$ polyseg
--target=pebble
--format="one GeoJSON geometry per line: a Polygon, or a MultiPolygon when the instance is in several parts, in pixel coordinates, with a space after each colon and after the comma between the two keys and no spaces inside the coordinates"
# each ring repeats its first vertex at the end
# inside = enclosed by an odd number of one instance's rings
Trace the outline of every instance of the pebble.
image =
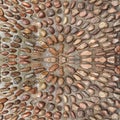
{"type": "Polygon", "coordinates": [[[49,9],[47,12],[47,16],[50,17],[54,16],[55,15],[55,11],[53,9],[49,9]]]}
{"type": "Polygon", "coordinates": [[[79,12],[77,9],[73,9],[72,12],[72,16],[75,16],[80,13],[79,12]]]}
{"type": "Polygon", "coordinates": [[[35,76],[34,75],[33,73],[28,73],[30,74],[26,74],[25,77],[27,79],[29,79],[35,76]]]}
{"type": "Polygon", "coordinates": [[[32,6],[27,2],[22,2],[22,5],[29,8],[32,6]]]}
{"type": "Polygon", "coordinates": [[[95,29],[95,26],[90,24],[87,29],[89,30],[87,31],[91,31],[95,29]]]}
{"type": "Polygon", "coordinates": [[[1,102],[0,105],[0,112],[3,110],[4,106],[1,102]]]}
{"type": "Polygon", "coordinates": [[[27,112],[23,114],[22,117],[25,118],[30,116],[31,114],[31,112],[27,112]]]}
{"type": "Polygon", "coordinates": [[[0,16],[3,16],[4,14],[3,10],[2,9],[1,7],[0,10],[0,16]]]}
{"type": "Polygon", "coordinates": [[[54,28],[50,26],[49,28],[48,28],[50,33],[53,34],[55,33],[55,29],[54,28]]]}
{"type": "Polygon", "coordinates": [[[54,55],[56,55],[54,56],[58,55],[58,51],[54,48],[49,48],[49,52],[54,55]]]}
{"type": "Polygon", "coordinates": [[[58,81],[58,85],[61,85],[59,86],[64,85],[64,79],[63,78],[59,78],[58,81]]]}
{"type": "MultiPolygon", "coordinates": [[[[76,17],[72,17],[71,20],[70,24],[71,22],[71,25],[75,24],[77,20],[76,17]]],[[[77,28],[76,27],[76,29],[77,29],[77,28]]]]}
{"type": "Polygon", "coordinates": [[[51,72],[52,72],[56,70],[59,66],[58,64],[55,64],[53,65],[49,68],[50,73],[51,72]]]}
{"type": "Polygon", "coordinates": [[[113,114],[112,114],[111,118],[114,119],[119,119],[119,115],[115,113],[113,114]]]}
{"type": "Polygon", "coordinates": [[[71,89],[73,92],[77,92],[78,91],[78,87],[74,85],[73,86],[72,84],[71,89]]]}
{"type": "Polygon", "coordinates": [[[84,117],[85,115],[84,111],[80,110],[77,112],[78,117],[84,117]]]}
{"type": "Polygon", "coordinates": [[[26,34],[31,34],[33,32],[29,29],[27,28],[23,30],[23,33],[26,34]]]}
{"type": "Polygon", "coordinates": [[[79,49],[83,49],[87,47],[87,44],[86,43],[82,43],[76,48],[79,49]]]}
{"type": "Polygon", "coordinates": [[[71,33],[74,34],[78,32],[79,30],[79,29],[74,27],[73,29],[72,27],[71,33]]]}
{"type": "Polygon", "coordinates": [[[47,105],[47,109],[50,111],[53,111],[55,107],[56,106],[52,103],[48,103],[47,105]]]}
{"type": "Polygon", "coordinates": [[[67,24],[68,22],[68,17],[65,16],[63,19],[63,24],[67,24]]]}
{"type": "Polygon", "coordinates": [[[41,30],[40,33],[42,37],[45,37],[47,34],[48,33],[44,30],[41,30]]]}
{"type": "Polygon", "coordinates": [[[67,25],[64,30],[64,33],[67,34],[71,31],[71,26],[69,25],[67,25]]]}
{"type": "Polygon", "coordinates": [[[1,98],[0,101],[2,107],[2,104],[7,102],[9,100],[6,98],[1,98]]]}
{"type": "Polygon", "coordinates": [[[4,22],[7,21],[9,20],[5,17],[3,16],[0,16],[0,20],[4,22]]]}
{"type": "Polygon", "coordinates": [[[45,13],[43,11],[39,11],[38,16],[40,18],[44,18],[45,17],[45,13]]]}
{"type": "Polygon", "coordinates": [[[41,90],[45,90],[47,88],[47,84],[46,83],[42,83],[40,86],[40,87],[41,90]]]}
{"type": "Polygon", "coordinates": [[[79,75],[75,74],[72,76],[77,80],[81,80],[81,77],[79,75]]]}
{"type": "Polygon", "coordinates": [[[32,3],[37,4],[39,1],[40,0],[31,0],[32,3]]]}
{"type": "Polygon", "coordinates": [[[108,24],[105,22],[100,22],[99,24],[99,28],[102,29],[108,27],[108,24]]]}
{"type": "Polygon", "coordinates": [[[55,44],[56,43],[58,42],[58,41],[56,36],[54,35],[52,35],[51,38],[55,44]]]}
{"type": "Polygon", "coordinates": [[[116,46],[115,51],[117,54],[120,54],[120,46],[116,46]]]}
{"type": "Polygon", "coordinates": [[[22,18],[22,20],[23,24],[28,25],[30,24],[30,21],[28,19],[22,18]]]}
{"type": "Polygon", "coordinates": [[[60,0],[56,0],[54,1],[54,5],[56,8],[60,8],[61,6],[61,1],[60,0]]]}
{"type": "Polygon", "coordinates": [[[75,113],[72,111],[70,113],[72,118],[75,119],[76,117],[75,113]]]}
{"type": "Polygon", "coordinates": [[[38,104],[38,107],[41,109],[45,107],[45,103],[42,101],[41,100],[38,104]]]}
{"type": "Polygon", "coordinates": [[[78,45],[82,40],[80,39],[76,39],[73,43],[74,45],[78,45]]]}
{"type": "Polygon", "coordinates": [[[81,94],[79,93],[76,94],[76,95],[79,100],[81,100],[83,98],[81,94]]]}
{"type": "Polygon", "coordinates": [[[75,111],[77,111],[79,107],[79,106],[74,103],[72,105],[72,109],[75,111]]]}
{"type": "Polygon", "coordinates": [[[108,13],[115,13],[116,11],[116,9],[114,8],[110,8],[109,10],[108,8],[108,13]]]}
{"type": "Polygon", "coordinates": [[[99,94],[100,97],[103,98],[107,97],[108,93],[103,91],[100,91],[99,94]]]}
{"type": "MultiPolygon", "coordinates": [[[[82,90],[85,89],[84,85],[80,83],[77,83],[77,87],[82,90]]],[[[86,93],[84,92],[84,93],[86,93]]],[[[85,94],[84,95],[85,95],[85,94]]]]}
{"type": "Polygon", "coordinates": [[[79,2],[77,5],[79,9],[83,9],[85,7],[85,3],[83,2],[79,2]]]}
{"type": "Polygon", "coordinates": [[[66,41],[68,43],[72,42],[74,38],[72,35],[68,35],[70,36],[67,36],[66,41]]]}
{"type": "Polygon", "coordinates": [[[67,76],[69,77],[66,77],[66,82],[71,85],[71,83],[72,85],[74,81],[71,77],[67,76]]]}
{"type": "Polygon", "coordinates": [[[60,16],[56,16],[55,19],[56,22],[59,23],[60,23],[62,19],[61,18],[60,16]]]}
{"type": "Polygon", "coordinates": [[[81,109],[85,110],[87,107],[86,103],[82,102],[79,104],[79,105],[81,109]]]}
{"type": "Polygon", "coordinates": [[[71,92],[71,91],[70,87],[66,85],[64,88],[64,89],[67,94],[70,94],[71,92]]]}
{"type": "Polygon", "coordinates": [[[80,30],[77,34],[78,37],[84,34],[85,31],[84,30],[80,30]]]}
{"type": "Polygon", "coordinates": [[[118,6],[119,5],[119,1],[117,0],[113,0],[115,1],[111,1],[111,4],[114,6],[118,6]]]}
{"type": "Polygon", "coordinates": [[[66,13],[66,15],[70,13],[70,9],[69,8],[65,8],[64,13],[65,15],[66,13]]]}
{"type": "Polygon", "coordinates": [[[62,25],[58,25],[57,27],[56,25],[57,31],[61,33],[63,29],[63,26],[62,25]]]}
{"type": "Polygon", "coordinates": [[[87,11],[85,10],[84,10],[80,12],[79,15],[81,17],[85,17],[87,15],[87,11]]]}
{"type": "Polygon", "coordinates": [[[92,54],[90,51],[84,51],[80,54],[83,56],[88,56],[92,54]]]}
{"type": "Polygon", "coordinates": [[[58,40],[61,42],[65,41],[64,40],[64,38],[63,34],[59,34],[58,36],[58,40]]]}
{"type": "Polygon", "coordinates": [[[23,101],[28,101],[30,98],[30,96],[26,94],[22,96],[21,99],[23,101]]]}

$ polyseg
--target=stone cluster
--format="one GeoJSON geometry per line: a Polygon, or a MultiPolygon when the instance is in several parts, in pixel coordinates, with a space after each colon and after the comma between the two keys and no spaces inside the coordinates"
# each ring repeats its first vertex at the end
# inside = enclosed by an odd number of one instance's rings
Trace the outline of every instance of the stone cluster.
{"type": "Polygon", "coordinates": [[[1,45],[0,54],[0,68],[1,72],[0,79],[0,120],[119,120],[120,116],[120,0],[0,0],[0,47],[1,45]]]}

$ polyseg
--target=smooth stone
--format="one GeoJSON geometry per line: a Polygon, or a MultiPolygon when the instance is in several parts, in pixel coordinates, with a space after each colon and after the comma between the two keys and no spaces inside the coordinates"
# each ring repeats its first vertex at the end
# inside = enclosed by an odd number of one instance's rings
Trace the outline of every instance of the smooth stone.
{"type": "Polygon", "coordinates": [[[63,20],[63,24],[66,24],[68,21],[68,17],[64,17],[63,20]]]}
{"type": "Polygon", "coordinates": [[[103,98],[107,97],[108,93],[104,92],[105,91],[100,91],[99,94],[100,97],[103,98]]]}
{"type": "Polygon", "coordinates": [[[69,35],[68,37],[67,35],[66,42],[68,43],[72,42],[74,37],[69,35]]]}
{"type": "Polygon", "coordinates": [[[45,90],[47,88],[47,84],[45,83],[43,83],[40,85],[40,89],[45,90]]]}
{"type": "Polygon", "coordinates": [[[64,30],[64,33],[67,34],[71,31],[71,26],[69,25],[67,25],[64,30]]]}
{"type": "Polygon", "coordinates": [[[72,12],[72,16],[76,16],[79,12],[77,9],[73,9],[72,12]]]}
{"type": "Polygon", "coordinates": [[[78,32],[78,28],[74,28],[76,27],[72,28],[71,33],[74,34],[78,32]]]}
{"type": "Polygon", "coordinates": [[[115,13],[116,11],[117,10],[113,7],[114,8],[110,8],[108,11],[108,13],[115,13]]]}
{"type": "Polygon", "coordinates": [[[38,14],[39,19],[40,18],[44,18],[45,17],[45,13],[42,11],[41,10],[38,14]]]}
{"type": "Polygon", "coordinates": [[[64,40],[64,36],[61,34],[58,35],[58,40],[61,42],[65,41],[64,40]]]}
{"type": "Polygon", "coordinates": [[[48,103],[47,108],[49,111],[53,111],[55,107],[56,106],[52,103],[48,103]]]}
{"type": "Polygon", "coordinates": [[[85,115],[84,111],[80,110],[79,109],[77,113],[78,117],[84,117],[85,115]]]}
{"type": "Polygon", "coordinates": [[[77,92],[78,91],[78,87],[74,85],[73,86],[72,84],[71,89],[73,92],[77,92]]]}
{"type": "Polygon", "coordinates": [[[71,91],[70,87],[66,85],[64,88],[64,91],[68,94],[72,93],[71,92],[71,91]]]}
{"type": "Polygon", "coordinates": [[[1,102],[0,104],[0,111],[2,111],[4,107],[4,106],[1,102]]]}
{"type": "Polygon", "coordinates": [[[99,28],[102,29],[108,27],[108,24],[105,22],[100,22],[99,24],[99,28]]]}
{"type": "Polygon", "coordinates": [[[79,9],[83,9],[85,7],[85,3],[83,2],[79,2],[78,5],[77,5],[79,9]]]}
{"type": "Polygon", "coordinates": [[[120,5],[119,2],[119,0],[113,0],[115,1],[111,1],[111,3],[113,6],[117,6],[120,5]]]}
{"type": "Polygon", "coordinates": [[[73,80],[71,77],[67,77],[66,80],[67,84],[71,84],[69,85],[73,84],[74,81],[73,80]]]}
{"type": "Polygon", "coordinates": [[[4,14],[3,10],[2,9],[1,7],[0,10],[0,16],[3,16],[4,14]]]}
{"type": "Polygon", "coordinates": [[[63,26],[61,25],[57,26],[56,27],[58,32],[62,32],[63,28],[63,26]]]}
{"type": "Polygon", "coordinates": [[[72,105],[72,109],[75,111],[77,111],[79,107],[79,106],[74,103],[72,105]]]}
{"type": "Polygon", "coordinates": [[[45,37],[47,34],[48,33],[44,30],[41,30],[40,33],[42,37],[45,37]]]}
{"type": "Polygon", "coordinates": [[[78,26],[82,25],[83,21],[81,19],[75,24],[78,26]]]}
{"type": "Polygon", "coordinates": [[[47,12],[47,16],[50,17],[54,16],[55,15],[55,11],[53,9],[49,9],[47,12]]]}
{"type": "Polygon", "coordinates": [[[81,94],[79,93],[77,93],[76,97],[80,100],[83,98],[81,94]]]}

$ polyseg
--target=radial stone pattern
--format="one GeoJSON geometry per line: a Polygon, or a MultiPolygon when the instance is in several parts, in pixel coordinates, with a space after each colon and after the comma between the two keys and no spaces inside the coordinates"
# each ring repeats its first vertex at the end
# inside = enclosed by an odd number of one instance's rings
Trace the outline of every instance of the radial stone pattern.
{"type": "Polygon", "coordinates": [[[0,0],[0,43],[1,47],[0,52],[0,68],[1,72],[0,87],[0,120],[120,120],[120,0],[0,0]]]}

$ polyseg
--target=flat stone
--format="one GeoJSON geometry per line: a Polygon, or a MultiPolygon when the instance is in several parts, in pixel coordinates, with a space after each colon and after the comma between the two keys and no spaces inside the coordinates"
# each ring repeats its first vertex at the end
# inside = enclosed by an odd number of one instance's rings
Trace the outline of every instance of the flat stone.
{"type": "Polygon", "coordinates": [[[103,98],[107,97],[108,93],[103,91],[100,91],[99,94],[100,97],[103,98]]]}
{"type": "Polygon", "coordinates": [[[115,13],[116,11],[116,9],[114,8],[110,8],[108,11],[108,13],[115,13]]]}
{"type": "Polygon", "coordinates": [[[58,35],[58,40],[61,42],[65,41],[64,40],[64,36],[61,34],[58,35]]]}
{"type": "Polygon", "coordinates": [[[72,109],[76,111],[78,110],[79,106],[74,103],[72,105],[72,109]]]}
{"type": "Polygon", "coordinates": [[[49,9],[47,12],[47,16],[50,17],[54,16],[55,15],[55,11],[53,9],[49,9]]]}
{"type": "Polygon", "coordinates": [[[99,24],[99,28],[102,29],[108,27],[108,24],[105,22],[100,22],[99,24]]]}
{"type": "Polygon", "coordinates": [[[74,37],[69,35],[68,37],[67,35],[66,42],[68,43],[72,42],[72,41],[74,37]]]}
{"type": "Polygon", "coordinates": [[[42,37],[45,37],[47,33],[45,30],[41,30],[40,33],[42,37]]]}
{"type": "Polygon", "coordinates": [[[72,12],[72,16],[76,16],[79,12],[77,9],[73,9],[72,12]]]}
{"type": "Polygon", "coordinates": [[[4,14],[3,10],[2,9],[1,7],[0,10],[0,16],[3,16],[4,14]]]}
{"type": "Polygon", "coordinates": [[[0,104],[0,111],[2,111],[4,107],[4,106],[1,102],[0,104]]]}

